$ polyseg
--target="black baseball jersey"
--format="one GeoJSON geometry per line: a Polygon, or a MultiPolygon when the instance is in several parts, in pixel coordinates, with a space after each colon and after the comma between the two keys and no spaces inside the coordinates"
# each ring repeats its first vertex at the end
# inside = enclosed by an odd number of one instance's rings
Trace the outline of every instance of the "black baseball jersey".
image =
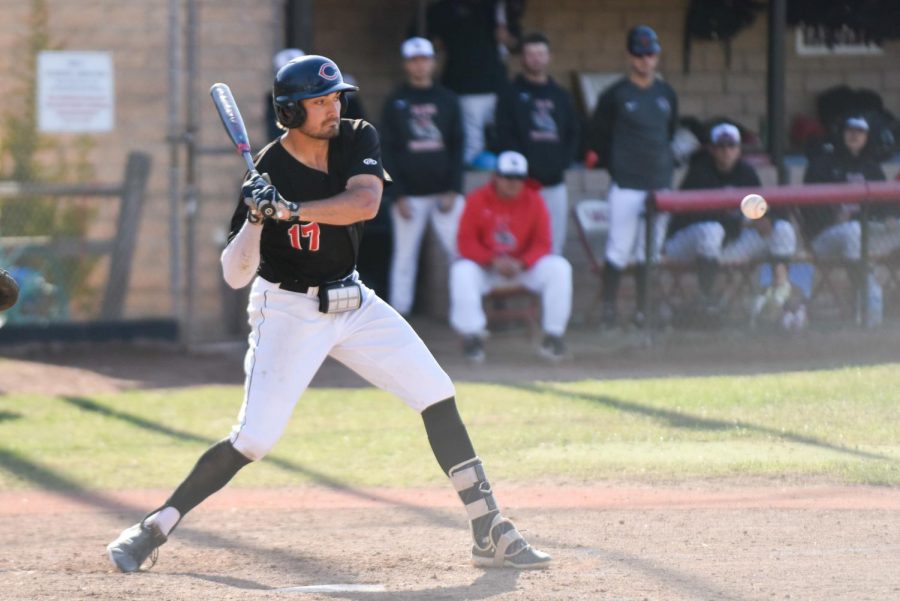
{"type": "MultiPolygon", "coordinates": [[[[345,226],[322,224],[311,222],[265,220],[260,245],[261,259],[257,274],[272,282],[289,282],[303,286],[316,286],[348,276],[355,268],[363,222],[345,226]]],[[[272,183],[283,197],[290,201],[305,203],[330,198],[344,191],[348,180],[355,175],[366,174],[374,175],[389,183],[390,178],[383,168],[378,134],[373,126],[365,121],[342,119],[340,126],[339,135],[329,141],[328,173],[313,169],[297,161],[277,139],[260,151],[255,162],[258,171],[269,175],[272,183]]],[[[229,241],[238,233],[246,219],[248,210],[241,197],[232,218],[229,241]]]]}
{"type": "Polygon", "coordinates": [[[427,88],[417,88],[404,84],[397,88],[387,99],[384,106],[381,127],[385,168],[392,174],[395,181],[391,191],[394,197],[410,195],[419,196],[455,191],[459,193],[463,192],[463,129],[458,97],[448,89],[436,84],[427,88]]]}
{"type": "Polygon", "coordinates": [[[640,190],[652,190],[668,188],[671,184],[674,167],[674,160],[670,145],[678,120],[677,96],[673,88],[660,79],[656,79],[649,88],[640,88],[627,77],[623,77],[608,87],[600,96],[591,123],[590,146],[599,156],[602,164],[607,167],[613,180],[619,187],[640,190]]]}
{"type": "Polygon", "coordinates": [[[496,125],[500,148],[504,150],[516,150],[528,158],[529,174],[543,185],[552,186],[562,182],[565,171],[574,160],[577,147],[578,126],[573,102],[569,94],[551,78],[544,84],[533,84],[520,74],[499,97],[496,112],[496,125]]]}
{"type": "MultiPolygon", "coordinates": [[[[826,151],[810,159],[804,178],[804,183],[861,183],[867,181],[884,181],[886,178],[881,166],[876,159],[864,152],[854,157],[841,142],[826,151]]],[[[801,207],[803,235],[810,241],[820,233],[834,224],[842,205],[836,204],[801,207]]],[[[891,211],[896,209],[893,203],[874,203],[871,217],[881,217],[890,216],[891,211]]]]}

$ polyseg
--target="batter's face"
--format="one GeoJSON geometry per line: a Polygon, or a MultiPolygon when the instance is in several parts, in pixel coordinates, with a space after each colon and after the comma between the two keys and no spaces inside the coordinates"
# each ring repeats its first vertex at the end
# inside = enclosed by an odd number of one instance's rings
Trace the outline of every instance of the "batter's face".
{"type": "Polygon", "coordinates": [[[643,78],[649,78],[654,76],[658,66],[659,58],[659,54],[651,54],[635,55],[628,53],[627,55],[631,72],[643,78]]]}
{"type": "Polygon", "coordinates": [[[521,57],[523,70],[526,74],[535,77],[541,77],[546,75],[550,60],[550,52],[547,44],[538,42],[525,44],[522,48],[522,53],[521,57]]]}
{"type": "Polygon", "coordinates": [[[511,199],[517,197],[522,191],[524,187],[524,178],[519,177],[517,178],[502,176],[498,174],[494,176],[495,189],[499,197],[506,199],[511,199]]]}
{"type": "Polygon", "coordinates": [[[307,114],[303,125],[299,128],[301,132],[312,138],[321,139],[330,139],[336,137],[339,131],[341,109],[340,92],[336,92],[329,95],[301,100],[307,114]]]}

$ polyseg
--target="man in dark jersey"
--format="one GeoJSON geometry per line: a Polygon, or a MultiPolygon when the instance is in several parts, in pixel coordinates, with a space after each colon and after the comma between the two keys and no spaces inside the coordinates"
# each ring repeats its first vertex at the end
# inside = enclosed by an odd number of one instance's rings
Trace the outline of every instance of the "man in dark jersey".
{"type": "MultiPolygon", "coordinates": [[[[668,225],[668,238],[663,249],[668,258],[684,262],[693,261],[696,265],[697,278],[704,308],[710,312],[719,309],[719,300],[714,297],[715,281],[720,263],[739,264],[764,258],[789,259],[796,251],[796,234],[783,209],[772,208],[760,219],[750,220],[742,216],[740,209],[728,210],[696,211],[673,213],[668,225]]],[[[693,157],[681,186],[685,190],[713,189],[732,187],[761,187],[761,182],[755,168],[741,157],[741,137],[739,128],[732,123],[722,122],[714,125],[710,130],[710,146],[693,157]]]]}
{"type": "Polygon", "coordinates": [[[406,81],[392,92],[385,102],[380,130],[382,137],[385,166],[393,176],[391,216],[393,228],[393,255],[391,261],[389,303],[402,315],[408,315],[413,307],[419,255],[425,230],[430,223],[449,260],[455,259],[457,228],[464,204],[462,176],[463,168],[462,151],[463,135],[458,98],[454,93],[433,81],[435,63],[433,46],[426,38],[412,37],[401,45],[406,81]]]}
{"type": "Polygon", "coordinates": [[[533,32],[523,36],[521,47],[522,71],[499,97],[496,113],[498,143],[501,149],[518,151],[526,157],[529,167],[529,176],[541,185],[540,193],[544,201],[551,220],[552,253],[563,255],[568,218],[568,195],[565,180],[565,171],[574,161],[577,145],[578,125],[573,102],[570,95],[548,73],[551,58],[549,41],[543,33],[533,32]]]}
{"type": "Polygon", "coordinates": [[[476,455],[456,407],[453,384],[415,332],[401,316],[358,280],[355,263],[363,222],[375,216],[388,175],[383,169],[377,131],[365,121],[341,119],[345,92],[357,89],[344,82],[339,68],[327,57],[308,55],[289,62],[275,76],[273,96],[278,121],[287,131],[258,154],[255,171],[248,173],[232,221],[230,239],[221,259],[225,281],[236,289],[252,283],[248,309],[251,330],[245,364],[245,398],[231,434],[208,449],[169,498],[106,547],[111,561],[122,572],[135,572],[164,542],[184,515],[223,486],[244,466],[265,456],[280,438],[296,403],[327,356],[340,361],[373,384],[396,395],[421,414],[434,455],[465,505],[473,534],[472,562],[479,566],[534,568],[547,566],[551,557],[529,546],[510,521],[501,515],[480,459],[476,455]]]}
{"type": "MultiPolygon", "coordinates": [[[[642,326],[646,319],[641,310],[645,303],[646,292],[643,288],[645,259],[643,213],[648,192],[671,187],[674,161],[670,145],[678,120],[677,98],[674,89],[656,76],[661,47],[656,34],[649,26],[641,25],[631,29],[627,36],[626,45],[629,74],[610,85],[600,96],[590,125],[589,146],[601,165],[608,168],[612,180],[608,195],[610,225],[606,248],[603,278],[603,322],[606,327],[614,325],[617,319],[616,303],[621,273],[632,262],[636,263],[637,310],[632,318],[635,325],[642,326]]],[[[654,225],[655,237],[654,256],[659,252],[665,232],[666,216],[661,214],[654,225]]]]}

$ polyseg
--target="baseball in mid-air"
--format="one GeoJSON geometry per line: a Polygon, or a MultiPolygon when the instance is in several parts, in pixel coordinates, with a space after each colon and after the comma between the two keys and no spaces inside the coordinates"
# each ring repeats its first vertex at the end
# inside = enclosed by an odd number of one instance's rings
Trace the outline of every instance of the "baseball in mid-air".
{"type": "Polygon", "coordinates": [[[744,216],[750,219],[758,219],[764,216],[768,209],[768,205],[765,199],[760,194],[748,194],[741,200],[740,208],[744,216]]]}

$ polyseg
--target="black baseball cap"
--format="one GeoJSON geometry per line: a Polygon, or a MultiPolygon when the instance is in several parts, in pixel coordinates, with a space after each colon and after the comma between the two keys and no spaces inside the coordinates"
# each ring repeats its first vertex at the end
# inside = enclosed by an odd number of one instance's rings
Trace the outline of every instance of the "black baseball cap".
{"type": "Polygon", "coordinates": [[[653,29],[645,25],[637,25],[628,32],[626,44],[627,51],[634,56],[642,56],[655,54],[659,54],[661,50],[661,46],[656,33],[653,29]]]}

